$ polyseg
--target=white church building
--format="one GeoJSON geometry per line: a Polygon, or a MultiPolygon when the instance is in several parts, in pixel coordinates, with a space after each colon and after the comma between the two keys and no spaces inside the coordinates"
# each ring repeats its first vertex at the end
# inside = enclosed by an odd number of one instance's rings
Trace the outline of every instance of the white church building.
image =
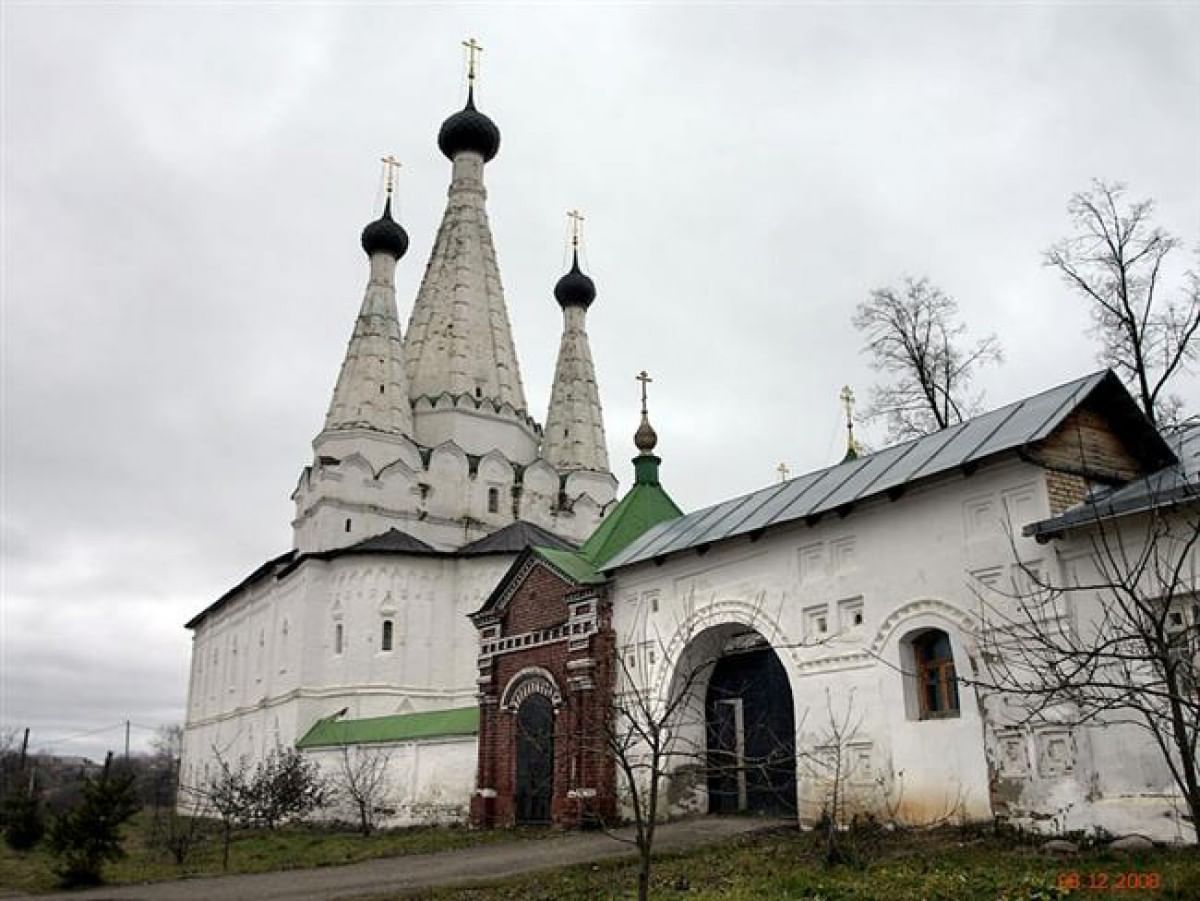
{"type": "Polygon", "coordinates": [[[361,233],[368,264],[366,289],[325,420],[295,489],[294,547],[252,573],[186,624],[194,636],[182,767],[184,784],[203,785],[220,755],[226,761],[254,761],[278,745],[294,746],[320,719],[340,710],[350,720],[409,714],[387,728],[389,737],[436,734],[436,747],[420,768],[413,762],[415,800],[464,809],[473,785],[477,637],[469,619],[519,551],[532,544],[569,548],[592,533],[615,498],[617,482],[609,469],[602,413],[586,329],[589,281],[575,264],[555,288],[563,313],[562,339],[544,428],[529,412],[486,210],[485,165],[499,152],[500,132],[475,106],[472,82],[465,108],[442,124],[437,143],[452,165],[447,205],[406,330],[400,330],[393,271],[408,248],[408,236],[392,218],[390,193],[382,215],[361,233]]]}
{"type": "MultiPolygon", "coordinates": [[[[295,490],[294,548],[266,563],[195,616],[182,775],[185,784],[202,786],[221,758],[253,762],[277,746],[299,746],[327,766],[345,744],[385,749],[394,776],[389,822],[580,822],[580,804],[616,787],[561,723],[583,729],[599,692],[619,690],[619,676],[665,687],[702,654],[715,661],[679,730],[706,754],[744,759],[765,740],[772,767],[696,776],[697,766],[681,763],[666,793],[673,812],[792,812],[813,820],[824,804],[817,763],[832,752],[845,757],[854,802],[902,822],[1007,817],[1057,828],[1097,827],[1170,839],[1194,835],[1165,763],[1143,734],[1121,727],[1021,721],[1002,699],[975,688],[989,643],[979,610],[1034,573],[1068,581],[1086,570],[1094,522],[1078,513],[1097,490],[1128,492],[1107,521],[1134,531],[1155,501],[1146,484],[1169,477],[1180,514],[1195,516],[1200,496],[1200,429],[1168,442],[1150,425],[1112,372],[1092,374],[938,432],[683,515],[670,499],[659,478],[654,435],[639,431],[634,487],[618,499],[585,323],[596,289],[575,263],[553,292],[563,312],[563,333],[544,428],[528,410],[485,205],[484,170],[501,144],[496,124],[475,108],[472,83],[466,106],[443,123],[437,143],[452,165],[447,207],[406,329],[401,329],[392,275],[409,242],[387,206],[361,235],[369,266],[366,290],[325,421],[295,490]],[[535,761],[514,730],[526,706],[551,739],[535,761]],[[830,719],[851,724],[831,750],[830,719]]],[[[1191,588],[1176,598],[1179,629],[1200,629],[1195,546],[1180,569],[1191,588]]],[[[1060,616],[1086,630],[1087,603],[1060,616]]]]}

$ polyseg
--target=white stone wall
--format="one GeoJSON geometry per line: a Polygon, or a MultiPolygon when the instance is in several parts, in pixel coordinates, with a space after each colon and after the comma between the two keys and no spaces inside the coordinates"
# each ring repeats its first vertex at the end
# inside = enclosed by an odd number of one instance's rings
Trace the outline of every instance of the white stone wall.
{"type": "MultiPolygon", "coordinates": [[[[326,561],[310,560],[281,581],[267,580],[248,588],[219,611],[207,617],[195,630],[183,760],[184,784],[201,784],[214,769],[217,752],[227,760],[256,760],[277,745],[292,746],[319,719],[345,709],[350,719],[475,705],[477,635],[467,615],[477,609],[511,563],[514,556],[385,558],[355,555],[326,561]],[[393,622],[393,650],[381,648],[383,620],[393,622]],[[336,651],[336,626],[342,626],[342,652],[336,651]]],[[[421,790],[428,796],[436,784],[421,790]]]]}
{"type": "Polygon", "coordinates": [[[306,553],[348,546],[395,527],[443,551],[459,548],[521,518],[581,543],[594,531],[613,502],[618,483],[610,474],[577,472],[567,475],[564,492],[559,472],[541,458],[522,470],[520,482],[510,459],[496,449],[483,455],[474,468],[466,453],[452,442],[433,448],[426,465],[415,445],[406,439],[377,438],[370,434],[325,432],[317,440],[318,453],[313,465],[305,469],[293,494],[297,514],[293,522],[296,548],[306,553]],[[495,511],[491,510],[492,491],[497,502],[495,511]]]}
{"type": "MultiPolygon", "coordinates": [[[[1137,832],[1170,841],[1189,831],[1178,816],[1182,806],[1162,759],[1143,731],[1111,725],[1086,730],[1044,724],[1018,728],[997,713],[995,697],[981,699],[973,688],[960,684],[960,716],[950,719],[919,719],[904,637],[924,628],[935,627],[949,634],[959,676],[971,678],[979,664],[977,592],[1022,578],[1010,538],[1021,526],[1050,515],[1042,471],[1016,461],[986,466],[968,478],[956,474],[911,490],[894,502],[883,499],[862,503],[843,519],[831,514],[810,527],[801,523],[772,529],[756,541],[744,537],[713,545],[703,556],[690,552],[619,572],[614,587],[614,624],[624,652],[639,644],[660,649],[649,683],[663,684],[688,645],[711,628],[735,622],[756,629],[776,648],[791,681],[800,757],[828,742],[828,715],[843,717],[849,705],[859,726],[846,755],[856,766],[850,785],[852,801],[910,823],[992,816],[991,786],[1005,793],[1012,816],[1029,827],[1054,830],[1102,827],[1114,833],[1137,832]]],[[[1017,536],[1014,547],[1021,558],[1059,584],[1068,576],[1061,561],[1079,557],[1090,545],[1081,536],[1044,545],[1017,536]]],[[[798,806],[803,816],[818,816],[825,787],[803,759],[798,767],[798,806]]],[[[707,798],[702,787],[677,799],[677,809],[703,809],[707,798]]],[[[1097,609],[1082,598],[1068,614],[1084,629],[1097,609]]],[[[702,733],[684,736],[703,747],[702,733]]]]}
{"type": "MultiPolygon", "coordinates": [[[[1180,816],[1187,809],[1160,750],[1142,727],[1129,722],[1130,710],[1099,717],[1089,728],[1072,728],[1073,709],[1050,710],[1044,721],[1027,726],[1020,721],[1020,710],[991,697],[988,701],[988,751],[997,772],[997,788],[1013,819],[1034,826],[1040,816],[1050,815],[1056,828],[1071,830],[1101,828],[1117,834],[1136,832],[1167,841],[1191,838],[1195,831],[1180,816]]],[[[1041,548],[1050,584],[1098,586],[1133,574],[1152,531],[1145,516],[1128,516],[1097,529],[1074,532],[1041,548]],[[1098,553],[1103,561],[1103,571],[1096,566],[1098,553]]],[[[1180,582],[1173,590],[1175,610],[1187,618],[1200,582],[1200,556],[1194,546],[1184,556],[1182,543],[1160,535],[1154,553],[1166,570],[1147,567],[1140,585],[1143,598],[1161,598],[1165,584],[1161,572],[1177,570],[1180,582]]],[[[1084,647],[1114,635],[1113,628],[1101,625],[1113,592],[1098,589],[1068,592],[1054,599],[1065,627],[1075,632],[1084,647]]],[[[1195,528],[1180,517],[1175,539],[1195,528]]]]}
{"type": "MultiPolygon", "coordinates": [[[[991,811],[981,712],[972,689],[960,687],[960,715],[954,719],[919,720],[914,683],[903,675],[906,636],[932,626],[949,634],[959,674],[971,676],[976,657],[969,614],[973,607],[969,573],[982,566],[1006,566],[1011,557],[1003,521],[1006,509],[1022,524],[1049,512],[1041,474],[1029,465],[1011,463],[983,468],[969,479],[957,475],[911,489],[896,502],[881,499],[862,503],[843,519],[830,514],[811,526],[802,523],[772,528],[756,542],[744,537],[716,544],[703,556],[690,552],[617,574],[614,619],[620,645],[651,641],[664,647],[653,680],[665,680],[688,642],[711,627],[734,622],[757,629],[776,649],[791,681],[799,754],[803,756],[828,743],[830,715],[860,723],[852,742],[857,771],[854,781],[861,801],[890,806],[897,818],[918,824],[946,817],[987,818],[991,811]]],[[[798,806],[804,816],[818,815],[822,788],[811,767],[799,766],[798,806]]],[[[1051,552],[1020,538],[1017,545],[1032,556],[1051,552]]]]}
{"type": "MultiPolygon", "coordinates": [[[[365,754],[378,755],[386,762],[385,788],[380,794],[377,824],[382,827],[399,827],[464,823],[469,815],[469,802],[475,786],[477,744],[474,736],[433,738],[417,741],[373,744],[361,746],[365,754]]],[[[315,761],[332,786],[344,785],[342,749],[338,748],[316,748],[305,751],[306,756],[315,761]]],[[[357,809],[346,802],[343,795],[321,814],[324,818],[358,823],[357,809]]]]}

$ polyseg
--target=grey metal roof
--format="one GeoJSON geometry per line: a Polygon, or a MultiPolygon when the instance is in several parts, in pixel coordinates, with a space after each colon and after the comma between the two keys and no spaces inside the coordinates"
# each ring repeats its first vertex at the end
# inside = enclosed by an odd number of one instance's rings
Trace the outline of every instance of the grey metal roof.
{"type": "Polygon", "coordinates": [[[931,434],[696,511],[651,529],[607,563],[603,569],[610,570],[777,525],[841,509],[868,498],[904,490],[909,484],[960,468],[968,468],[985,459],[1046,438],[1082,402],[1100,390],[1116,418],[1133,433],[1147,460],[1169,462],[1171,453],[1141,414],[1115,374],[1105,369],[931,434]]]}
{"type": "Polygon", "coordinates": [[[1094,492],[1087,502],[1074,507],[1055,517],[1025,526],[1022,533],[1042,541],[1061,535],[1069,529],[1158,508],[1200,501],[1200,423],[1189,427],[1168,439],[1179,462],[1121,487],[1094,492]]]}
{"type": "Polygon", "coordinates": [[[293,549],[265,563],[186,623],[186,628],[195,628],[208,616],[222,608],[244,588],[268,578],[284,579],[310,559],[329,560],[356,554],[399,554],[410,556],[466,557],[493,554],[518,554],[527,547],[534,545],[575,551],[576,545],[564,538],[534,524],[519,520],[457,550],[442,551],[407,533],[395,528],[347,546],[321,551],[302,553],[293,549]]]}
{"type": "Polygon", "coordinates": [[[518,553],[531,546],[537,546],[568,550],[575,550],[577,545],[560,536],[530,522],[519,520],[456,550],[455,554],[459,556],[472,556],[507,553],[518,553]]]}

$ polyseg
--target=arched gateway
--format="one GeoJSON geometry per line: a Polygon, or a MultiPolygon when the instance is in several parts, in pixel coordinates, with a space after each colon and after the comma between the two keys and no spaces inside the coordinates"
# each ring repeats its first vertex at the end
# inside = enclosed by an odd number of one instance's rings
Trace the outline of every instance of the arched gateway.
{"type": "Polygon", "coordinates": [[[795,814],[797,798],[794,712],[792,694],[787,675],[775,651],[764,645],[723,655],[716,662],[708,682],[705,707],[708,808],[710,813],[748,812],[781,815],[795,814]]]}
{"type": "MultiPolygon", "coordinates": [[[[675,727],[683,747],[691,750],[686,768],[703,776],[702,784],[694,784],[692,798],[710,813],[759,813],[790,816],[796,812],[797,796],[795,718],[792,689],[785,665],[762,632],[746,623],[746,612],[727,604],[723,611],[707,610],[683,627],[668,647],[669,658],[674,661],[671,692],[687,694],[675,727]],[[694,792],[703,788],[703,802],[694,792]],[[722,622],[723,614],[737,618],[722,622]]],[[[775,634],[769,624],[763,624],[764,631],[775,634]]]]}

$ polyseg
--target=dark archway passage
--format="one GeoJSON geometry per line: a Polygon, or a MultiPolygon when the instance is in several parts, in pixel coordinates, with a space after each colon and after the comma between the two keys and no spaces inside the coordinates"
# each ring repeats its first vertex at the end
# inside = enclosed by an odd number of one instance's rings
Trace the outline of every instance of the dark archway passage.
{"type": "Polygon", "coordinates": [[[551,806],[554,786],[554,714],[552,702],[544,695],[535,693],[529,695],[521,704],[516,715],[517,736],[516,771],[516,821],[521,824],[549,824],[552,816],[551,806]]]}
{"type": "Polygon", "coordinates": [[[790,816],[796,812],[796,765],[793,700],[787,675],[776,653],[768,647],[726,655],[716,663],[709,681],[705,706],[707,741],[709,809],[711,813],[750,812],[790,816]]]}

